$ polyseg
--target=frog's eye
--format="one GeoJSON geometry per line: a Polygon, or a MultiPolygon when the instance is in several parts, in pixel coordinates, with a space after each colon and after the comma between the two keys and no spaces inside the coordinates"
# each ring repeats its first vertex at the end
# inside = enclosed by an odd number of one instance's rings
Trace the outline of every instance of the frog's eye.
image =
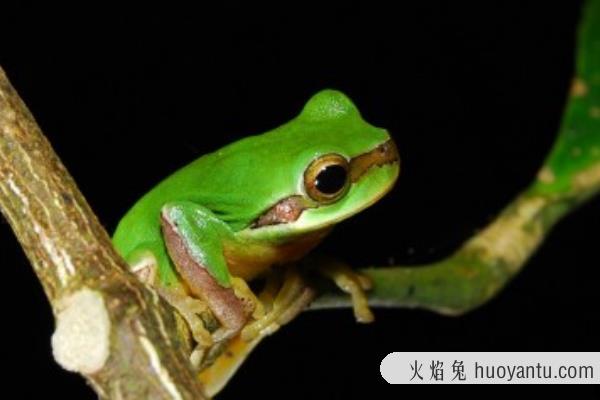
{"type": "Polygon", "coordinates": [[[341,197],[346,191],[349,186],[348,161],[343,157],[337,154],[328,154],[318,158],[311,162],[304,174],[304,184],[306,192],[312,199],[320,203],[327,204],[335,201],[341,197]]]}

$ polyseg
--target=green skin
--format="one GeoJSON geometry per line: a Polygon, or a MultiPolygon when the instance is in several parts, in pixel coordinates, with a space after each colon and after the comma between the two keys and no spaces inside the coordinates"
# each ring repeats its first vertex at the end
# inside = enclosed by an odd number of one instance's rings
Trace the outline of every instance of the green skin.
{"type": "Polygon", "coordinates": [[[115,247],[130,264],[134,264],[149,253],[153,255],[158,267],[158,283],[167,288],[180,283],[180,277],[168,254],[161,229],[160,216],[175,224],[189,251],[222,287],[231,286],[231,275],[223,251],[225,244],[230,254],[253,257],[247,253],[257,250],[257,257],[270,247],[292,242],[309,234],[326,230],[338,222],[353,215],[372,204],[391,189],[399,173],[398,162],[370,168],[357,180],[353,182],[343,196],[331,204],[319,204],[307,196],[304,186],[304,173],[311,162],[320,156],[335,153],[349,159],[368,152],[390,139],[386,130],[374,127],[363,120],[356,108],[346,96],[335,90],[324,90],[313,96],[294,120],[266,133],[245,138],[199,158],[168,177],[139,200],[120,222],[113,238],[115,247]],[[296,221],[267,226],[251,227],[254,221],[280,201],[292,195],[302,195],[309,206],[296,221]]]}

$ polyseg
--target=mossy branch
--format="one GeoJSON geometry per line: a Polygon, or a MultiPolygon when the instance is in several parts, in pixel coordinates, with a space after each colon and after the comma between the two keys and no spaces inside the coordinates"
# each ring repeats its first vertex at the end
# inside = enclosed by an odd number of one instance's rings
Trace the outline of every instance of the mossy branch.
{"type": "Polygon", "coordinates": [[[162,299],[127,272],[125,263],[113,249],[110,239],[32,117],[0,67],[0,209],[9,222],[43,286],[56,318],[56,329],[52,341],[55,359],[65,368],[83,374],[102,399],[205,399],[199,383],[188,362],[189,345],[180,337],[175,313],[162,299]]]}
{"type": "MultiPolygon", "coordinates": [[[[521,270],[555,223],[568,214],[580,204],[597,194],[600,189],[600,0],[589,0],[583,10],[578,40],[578,53],[576,63],[576,73],[569,96],[559,135],[536,180],[502,211],[494,221],[470,239],[450,257],[430,265],[371,268],[362,271],[374,280],[374,289],[370,294],[369,303],[374,306],[423,308],[446,314],[461,314],[479,306],[491,299],[521,270]]],[[[312,308],[350,307],[348,299],[331,291],[322,296],[313,304],[312,308]]]]}

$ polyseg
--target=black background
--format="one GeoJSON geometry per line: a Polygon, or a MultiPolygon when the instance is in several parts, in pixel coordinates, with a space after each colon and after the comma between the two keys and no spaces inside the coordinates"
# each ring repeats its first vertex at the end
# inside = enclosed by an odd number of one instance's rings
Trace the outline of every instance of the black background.
{"type": "MultiPolygon", "coordinates": [[[[343,90],[353,99],[369,122],[389,129],[397,141],[403,161],[403,173],[395,190],[377,205],[340,226],[322,247],[357,266],[387,263],[390,258],[401,264],[421,264],[444,256],[486,223],[531,180],[554,140],[573,68],[574,36],[581,2],[483,2],[476,4],[434,1],[397,3],[394,8],[367,1],[363,6],[290,3],[284,8],[247,9],[231,3],[219,11],[160,5],[136,9],[36,9],[25,7],[2,11],[0,62],[105,226],[112,231],[127,208],[159,179],[202,154],[244,136],[265,131],[292,118],[312,94],[326,86],[343,90]]],[[[598,262],[599,202],[596,198],[560,223],[524,271],[492,302],[461,318],[442,317],[422,311],[398,310],[376,311],[377,322],[366,327],[354,323],[350,310],[306,313],[262,344],[219,398],[231,399],[250,394],[267,398],[292,397],[339,398],[405,394],[405,389],[387,386],[379,375],[380,360],[391,351],[589,351],[597,348],[598,262]]],[[[77,375],[64,372],[52,361],[49,340],[53,327],[50,309],[39,284],[4,219],[0,225],[0,260],[5,284],[0,296],[3,307],[3,334],[0,358],[8,370],[3,385],[28,397],[41,395],[96,398],[77,375]],[[28,375],[42,383],[23,385],[16,377],[28,375]]]]}

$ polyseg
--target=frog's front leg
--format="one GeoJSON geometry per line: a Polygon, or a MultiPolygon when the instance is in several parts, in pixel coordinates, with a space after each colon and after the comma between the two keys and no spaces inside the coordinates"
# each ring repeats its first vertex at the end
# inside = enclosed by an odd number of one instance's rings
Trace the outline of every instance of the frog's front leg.
{"type": "Polygon", "coordinates": [[[351,296],[354,314],[357,321],[361,323],[369,323],[374,321],[374,316],[369,306],[367,296],[365,292],[372,288],[372,283],[369,278],[357,272],[344,262],[328,257],[321,256],[319,257],[312,257],[307,260],[310,268],[316,271],[320,274],[332,280],[335,285],[340,289],[351,296]]]}
{"type": "Polygon", "coordinates": [[[282,275],[280,271],[273,271],[268,275],[264,290],[260,294],[259,298],[261,302],[265,307],[265,311],[264,315],[247,325],[242,331],[241,338],[249,342],[271,334],[278,330],[280,326],[286,324],[306,308],[315,297],[316,293],[315,289],[309,284],[294,265],[285,266],[285,271],[282,275]]]}
{"type": "Polygon", "coordinates": [[[259,303],[243,280],[231,277],[223,254],[222,239],[228,232],[228,227],[208,210],[192,202],[181,201],[166,204],[162,209],[161,218],[163,236],[170,257],[176,269],[192,295],[206,302],[210,310],[221,326],[213,334],[214,340],[218,342],[232,337],[240,332],[254,312],[260,309],[259,303]]]}

